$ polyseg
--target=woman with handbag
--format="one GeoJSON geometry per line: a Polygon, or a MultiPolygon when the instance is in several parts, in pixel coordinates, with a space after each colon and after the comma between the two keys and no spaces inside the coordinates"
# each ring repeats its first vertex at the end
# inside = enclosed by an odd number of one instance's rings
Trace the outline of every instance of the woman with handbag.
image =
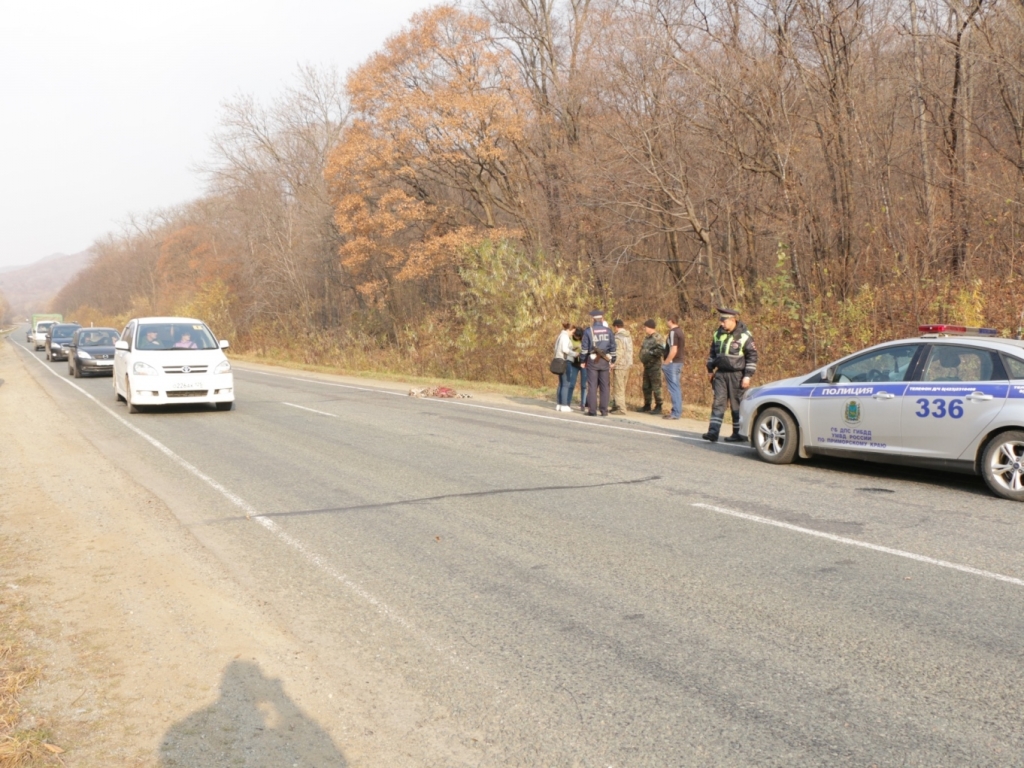
{"type": "Polygon", "coordinates": [[[556,340],[552,362],[550,368],[554,372],[558,372],[559,376],[558,388],[556,394],[556,411],[570,411],[569,404],[575,382],[575,377],[570,381],[571,361],[574,355],[570,331],[573,326],[569,323],[562,323],[562,330],[556,340]]]}

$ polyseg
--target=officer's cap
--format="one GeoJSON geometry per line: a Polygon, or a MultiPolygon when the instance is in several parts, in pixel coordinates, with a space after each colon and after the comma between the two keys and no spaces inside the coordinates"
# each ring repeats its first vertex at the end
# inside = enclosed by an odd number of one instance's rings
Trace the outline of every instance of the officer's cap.
{"type": "Polygon", "coordinates": [[[589,313],[591,317],[598,318],[598,317],[602,317],[604,316],[604,312],[598,309],[594,309],[589,313]]]}
{"type": "Polygon", "coordinates": [[[656,323],[653,319],[649,319],[645,321],[644,325],[646,328],[655,329],[656,327],[656,323]]]}
{"type": "Polygon", "coordinates": [[[741,314],[738,310],[729,308],[718,308],[717,310],[721,319],[725,319],[729,317],[737,317],[741,314]]]}

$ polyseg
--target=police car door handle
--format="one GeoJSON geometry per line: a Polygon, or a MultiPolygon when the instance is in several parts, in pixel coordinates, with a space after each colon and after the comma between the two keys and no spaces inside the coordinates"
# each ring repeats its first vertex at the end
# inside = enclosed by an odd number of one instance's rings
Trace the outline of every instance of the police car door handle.
{"type": "Polygon", "coordinates": [[[873,395],[873,399],[885,400],[894,399],[895,395],[889,392],[878,392],[873,395]]]}
{"type": "Polygon", "coordinates": [[[965,399],[976,402],[989,401],[993,399],[993,395],[975,391],[965,399]]]}

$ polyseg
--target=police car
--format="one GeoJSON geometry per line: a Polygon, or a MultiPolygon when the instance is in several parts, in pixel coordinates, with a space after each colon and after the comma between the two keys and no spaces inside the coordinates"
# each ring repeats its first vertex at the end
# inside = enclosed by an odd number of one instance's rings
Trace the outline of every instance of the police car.
{"type": "Polygon", "coordinates": [[[798,456],[824,455],[928,467],[981,475],[996,496],[1024,502],[1024,341],[999,338],[996,329],[943,325],[920,326],[921,337],[889,342],[868,348],[808,374],[749,389],[741,405],[741,434],[750,440],[761,459],[774,464],[789,464],[798,456]]]}

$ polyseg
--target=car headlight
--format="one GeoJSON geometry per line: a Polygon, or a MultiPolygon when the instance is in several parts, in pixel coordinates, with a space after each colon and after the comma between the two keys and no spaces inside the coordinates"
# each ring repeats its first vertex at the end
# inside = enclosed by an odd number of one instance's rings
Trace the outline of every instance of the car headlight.
{"type": "Polygon", "coordinates": [[[230,362],[228,360],[224,360],[215,367],[213,371],[215,375],[229,372],[231,368],[230,362]]]}
{"type": "Polygon", "coordinates": [[[137,375],[158,375],[158,371],[152,366],[144,362],[139,361],[134,363],[133,368],[133,372],[137,375]]]}
{"type": "Polygon", "coordinates": [[[89,353],[81,349],[79,349],[77,354],[79,358],[84,359],[90,359],[93,357],[89,353]]]}

